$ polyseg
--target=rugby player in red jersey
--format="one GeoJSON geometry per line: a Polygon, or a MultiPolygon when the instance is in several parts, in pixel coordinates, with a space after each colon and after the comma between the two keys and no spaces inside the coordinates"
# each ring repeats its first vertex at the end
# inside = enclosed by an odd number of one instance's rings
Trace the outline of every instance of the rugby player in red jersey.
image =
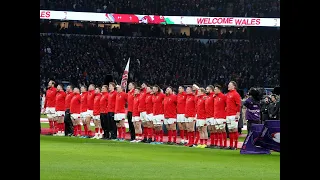
{"type": "Polygon", "coordinates": [[[155,133],[155,142],[152,142],[152,144],[163,144],[163,132],[162,127],[164,119],[164,112],[163,103],[165,96],[161,91],[160,87],[158,85],[154,85],[153,88],[153,95],[152,99],[153,105],[153,122],[155,133]]]}
{"type": "Polygon", "coordinates": [[[93,106],[93,118],[95,126],[95,134],[93,138],[94,139],[101,139],[102,137],[102,131],[100,117],[100,106],[101,92],[100,88],[96,87],[98,88],[95,88],[95,94],[93,106]]]}
{"type": "Polygon", "coordinates": [[[127,93],[124,92],[122,87],[119,85],[116,86],[117,90],[115,107],[115,111],[114,120],[116,121],[118,133],[117,139],[120,141],[124,141],[125,139],[126,128],[125,127],[125,120],[126,116],[125,111],[125,106],[127,99],[127,93]]]}
{"type": "Polygon", "coordinates": [[[50,130],[50,134],[52,134],[56,133],[55,128],[55,122],[56,124],[55,117],[55,111],[56,113],[55,107],[55,103],[56,95],[57,91],[55,87],[54,88],[55,82],[52,80],[50,80],[48,84],[48,88],[46,92],[45,100],[44,105],[45,111],[45,115],[46,113],[48,118],[50,130]]]}
{"type": "Polygon", "coordinates": [[[229,92],[226,95],[226,121],[229,131],[230,143],[230,147],[228,148],[233,150],[237,149],[238,141],[238,135],[239,137],[238,130],[238,122],[240,114],[241,108],[241,98],[239,94],[236,90],[237,85],[235,81],[230,81],[229,85],[228,83],[228,88],[229,92]]]}
{"type": "Polygon", "coordinates": [[[189,141],[187,145],[188,146],[192,147],[194,143],[194,133],[195,127],[194,129],[195,124],[196,108],[196,101],[195,96],[192,91],[192,89],[191,87],[187,87],[186,90],[186,96],[187,94],[186,101],[185,110],[186,124],[186,128],[188,132],[188,137],[189,141]]]}
{"type": "MultiPolygon", "coordinates": [[[[82,123],[83,124],[85,133],[84,136],[81,137],[83,138],[87,138],[88,136],[88,126],[90,126],[90,122],[88,125],[86,121],[87,113],[87,108],[88,110],[87,103],[87,94],[88,96],[87,87],[84,85],[82,85],[80,91],[81,89],[81,104],[80,108],[81,114],[80,112],[82,123]]],[[[82,134],[81,125],[79,130],[78,128],[80,135],[82,135],[82,134]]]]}
{"type": "Polygon", "coordinates": [[[146,107],[147,121],[145,125],[147,129],[146,128],[147,138],[147,143],[151,143],[152,142],[153,132],[153,101],[152,103],[153,92],[151,86],[147,85],[146,92],[146,107]]]}
{"type": "Polygon", "coordinates": [[[81,101],[81,97],[79,88],[75,87],[73,91],[74,94],[71,100],[70,105],[70,111],[72,122],[74,126],[74,136],[80,136],[81,127],[80,123],[81,101]]]}
{"type": "Polygon", "coordinates": [[[102,133],[103,136],[102,139],[110,139],[110,122],[108,120],[108,87],[107,85],[103,85],[101,89],[101,93],[102,95],[100,99],[100,116],[101,126],[103,131],[102,132],[100,130],[100,133],[102,133]]]}
{"type": "Polygon", "coordinates": [[[70,85],[68,85],[66,90],[65,107],[65,115],[64,119],[65,127],[65,134],[66,136],[69,135],[73,134],[73,125],[71,120],[70,109],[70,103],[72,98],[74,94],[73,91],[73,87],[70,85]]]}
{"type": "Polygon", "coordinates": [[[215,127],[216,123],[214,117],[214,86],[210,85],[208,87],[207,85],[206,91],[208,95],[205,101],[206,120],[206,122],[207,126],[208,124],[208,129],[210,133],[210,137],[211,143],[210,141],[210,146],[207,147],[213,148],[216,146],[217,146],[217,132],[215,127]]]}
{"type": "Polygon", "coordinates": [[[111,139],[113,140],[117,140],[117,127],[116,123],[114,119],[115,109],[116,98],[117,92],[115,90],[116,86],[114,82],[110,82],[109,85],[108,105],[108,125],[110,125],[111,139]]]}
{"type": "Polygon", "coordinates": [[[139,105],[140,88],[138,87],[136,87],[134,91],[133,109],[132,113],[133,117],[132,120],[134,125],[135,131],[135,137],[136,139],[129,141],[132,142],[141,142],[142,138],[141,120],[140,118],[139,105]]]}
{"type": "Polygon", "coordinates": [[[216,85],[214,89],[215,96],[214,97],[214,116],[216,123],[215,127],[217,130],[217,138],[214,140],[218,139],[219,141],[220,148],[226,148],[227,140],[227,136],[225,127],[226,121],[226,97],[221,91],[221,87],[220,85],[216,85]]]}
{"type": "Polygon", "coordinates": [[[128,104],[127,109],[127,116],[129,127],[130,134],[131,136],[131,140],[134,140],[135,138],[135,129],[133,123],[132,117],[133,107],[134,94],[134,90],[136,86],[137,85],[133,82],[130,82],[128,86],[129,92],[126,94],[128,94],[128,98],[127,103],[128,104]]]}
{"type": "Polygon", "coordinates": [[[90,129],[90,123],[93,118],[93,111],[94,99],[96,94],[95,93],[95,86],[94,84],[90,84],[88,90],[87,101],[87,105],[88,109],[87,110],[87,114],[85,118],[86,119],[86,123],[88,127],[88,134],[90,137],[92,133],[90,129]]]}
{"type": "Polygon", "coordinates": [[[63,86],[59,84],[57,87],[57,91],[55,103],[56,116],[57,122],[57,129],[58,131],[56,135],[59,136],[64,136],[64,124],[65,106],[65,102],[66,94],[63,89],[63,86]]]}
{"type": "Polygon", "coordinates": [[[187,96],[185,92],[183,87],[181,86],[180,85],[178,89],[177,102],[177,122],[179,129],[181,139],[180,143],[181,145],[186,144],[187,144],[187,139],[186,141],[185,136],[186,134],[186,138],[187,137],[187,133],[185,134],[186,130],[186,125],[185,110],[186,100],[187,96]]]}
{"type": "Polygon", "coordinates": [[[143,130],[143,138],[142,142],[146,142],[147,140],[147,134],[148,128],[146,124],[147,120],[146,111],[146,90],[147,84],[142,82],[141,87],[139,98],[139,107],[138,107],[140,114],[140,118],[142,122],[143,130]]]}
{"type": "Polygon", "coordinates": [[[166,95],[163,102],[164,108],[164,118],[165,116],[164,123],[168,131],[168,140],[167,144],[175,144],[176,142],[177,133],[176,132],[176,126],[177,108],[177,96],[173,94],[173,92],[172,87],[168,86],[166,90],[166,95]],[[172,139],[172,135],[173,137],[173,142],[172,139]]]}
{"type": "Polygon", "coordinates": [[[206,148],[207,144],[208,135],[207,128],[206,119],[205,102],[207,98],[206,94],[205,96],[205,92],[206,92],[204,88],[199,88],[198,92],[197,105],[197,114],[196,127],[198,127],[198,129],[200,137],[200,145],[196,146],[198,147],[201,148],[206,148]]]}

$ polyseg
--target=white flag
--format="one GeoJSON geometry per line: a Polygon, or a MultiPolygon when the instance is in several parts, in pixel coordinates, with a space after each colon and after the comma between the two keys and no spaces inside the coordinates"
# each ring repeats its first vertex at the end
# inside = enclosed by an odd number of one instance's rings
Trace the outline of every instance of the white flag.
{"type": "Polygon", "coordinates": [[[128,76],[129,70],[130,58],[128,58],[128,61],[124,70],[124,71],[121,82],[121,87],[126,91],[127,86],[128,76]]]}

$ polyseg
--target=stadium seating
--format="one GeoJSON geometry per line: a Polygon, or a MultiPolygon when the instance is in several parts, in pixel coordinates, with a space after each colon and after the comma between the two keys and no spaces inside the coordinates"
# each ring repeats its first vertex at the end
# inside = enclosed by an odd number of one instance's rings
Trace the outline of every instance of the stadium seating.
{"type": "Polygon", "coordinates": [[[73,1],[67,0],[40,0],[40,9],[52,10],[85,12],[118,13],[127,13],[155,15],[174,15],[178,16],[182,15],[197,16],[214,16],[237,17],[280,17],[280,0],[271,0],[267,1],[263,0],[162,0],[158,1],[154,0],[143,0],[145,1],[137,0],[77,0],[73,1]]]}
{"type": "Polygon", "coordinates": [[[146,81],[153,84],[158,84],[162,87],[170,85],[175,87],[179,85],[190,84],[197,82],[201,85],[205,85],[217,83],[226,85],[229,80],[236,80],[240,88],[248,88],[252,86],[273,87],[279,84],[279,39],[274,37],[264,38],[261,37],[248,40],[207,40],[167,38],[141,38],[106,36],[98,36],[54,34],[40,34],[40,57],[41,61],[40,68],[40,85],[45,87],[49,78],[53,78],[57,81],[67,80],[71,82],[75,85],[93,83],[100,85],[103,83],[106,74],[112,74],[115,80],[119,83],[128,57],[132,59],[130,66],[129,80],[141,82],[146,81]]]}

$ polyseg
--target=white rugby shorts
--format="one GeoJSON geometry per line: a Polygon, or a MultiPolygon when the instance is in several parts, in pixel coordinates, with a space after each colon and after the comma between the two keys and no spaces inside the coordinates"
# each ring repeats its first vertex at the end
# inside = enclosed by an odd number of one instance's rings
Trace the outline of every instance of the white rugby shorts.
{"type": "Polygon", "coordinates": [[[73,113],[75,114],[71,114],[72,121],[73,120],[75,120],[81,118],[81,115],[79,114],[73,113]]]}
{"type": "Polygon", "coordinates": [[[145,111],[144,112],[140,112],[140,118],[142,122],[146,122],[147,120],[147,115],[145,111]]]}
{"type": "Polygon", "coordinates": [[[55,115],[56,117],[60,117],[65,116],[65,111],[56,111],[55,115]]]}
{"type": "Polygon", "coordinates": [[[87,110],[87,117],[93,117],[94,115],[93,114],[93,110],[87,110]]]}
{"type": "Polygon", "coordinates": [[[232,115],[234,116],[226,116],[226,122],[229,130],[230,129],[238,129],[238,119],[236,119],[236,115],[232,115]]]}
{"type": "Polygon", "coordinates": [[[216,123],[215,119],[211,117],[212,118],[206,118],[206,124],[209,125],[215,125],[216,123]]]}
{"type": "Polygon", "coordinates": [[[46,107],[45,114],[47,114],[47,117],[50,119],[55,117],[55,112],[56,114],[55,107],[46,107]]]}
{"type": "Polygon", "coordinates": [[[125,120],[126,118],[126,114],[124,113],[116,113],[114,116],[114,120],[116,121],[125,120]]]}
{"type": "Polygon", "coordinates": [[[146,117],[147,117],[147,121],[153,122],[153,118],[154,119],[152,112],[151,114],[147,114],[146,117]]]}
{"type": "Polygon", "coordinates": [[[88,114],[87,112],[81,112],[80,115],[80,117],[84,119],[85,118],[89,115],[88,114]]]}
{"type": "Polygon", "coordinates": [[[173,124],[177,122],[177,119],[173,118],[165,118],[163,122],[166,126],[168,124],[169,125],[173,124]]]}
{"type": "Polygon", "coordinates": [[[94,117],[93,115],[93,120],[100,120],[100,115],[95,115],[94,117]]]}
{"type": "Polygon", "coordinates": [[[197,119],[196,122],[196,127],[202,127],[208,125],[206,123],[206,119],[197,119]]]}
{"type": "Polygon", "coordinates": [[[162,125],[164,121],[164,119],[165,119],[163,114],[158,114],[160,115],[154,115],[153,124],[158,125],[162,125]]]}
{"type": "Polygon", "coordinates": [[[216,129],[225,129],[226,121],[226,119],[221,118],[217,118],[215,119],[216,121],[216,126],[215,124],[216,129]]]}
{"type": "Polygon", "coordinates": [[[182,122],[186,122],[185,114],[177,114],[177,122],[184,123],[182,122]]]}
{"type": "Polygon", "coordinates": [[[185,118],[185,122],[189,122],[188,123],[195,121],[195,117],[187,117],[189,118],[185,118]]]}
{"type": "Polygon", "coordinates": [[[132,118],[132,122],[137,122],[141,121],[140,116],[135,116],[132,118]]]}

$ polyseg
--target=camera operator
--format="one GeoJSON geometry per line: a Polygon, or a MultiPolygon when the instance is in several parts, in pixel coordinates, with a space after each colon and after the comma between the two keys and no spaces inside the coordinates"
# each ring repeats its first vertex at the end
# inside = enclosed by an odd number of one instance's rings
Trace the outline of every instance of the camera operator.
{"type": "Polygon", "coordinates": [[[261,104],[261,120],[263,125],[265,121],[269,119],[269,112],[268,108],[269,110],[270,101],[271,101],[269,97],[267,96],[266,95],[261,104]]]}
{"type": "Polygon", "coordinates": [[[280,113],[279,114],[280,110],[280,102],[277,101],[277,95],[273,94],[272,96],[271,94],[271,102],[268,109],[269,117],[270,120],[279,120],[280,118],[279,119],[280,113]]]}
{"type": "Polygon", "coordinates": [[[248,99],[245,101],[243,105],[247,108],[246,111],[246,115],[247,125],[248,133],[251,129],[251,126],[254,124],[260,124],[260,103],[263,94],[262,94],[260,89],[254,88],[250,88],[248,95],[249,95],[248,99]]]}

